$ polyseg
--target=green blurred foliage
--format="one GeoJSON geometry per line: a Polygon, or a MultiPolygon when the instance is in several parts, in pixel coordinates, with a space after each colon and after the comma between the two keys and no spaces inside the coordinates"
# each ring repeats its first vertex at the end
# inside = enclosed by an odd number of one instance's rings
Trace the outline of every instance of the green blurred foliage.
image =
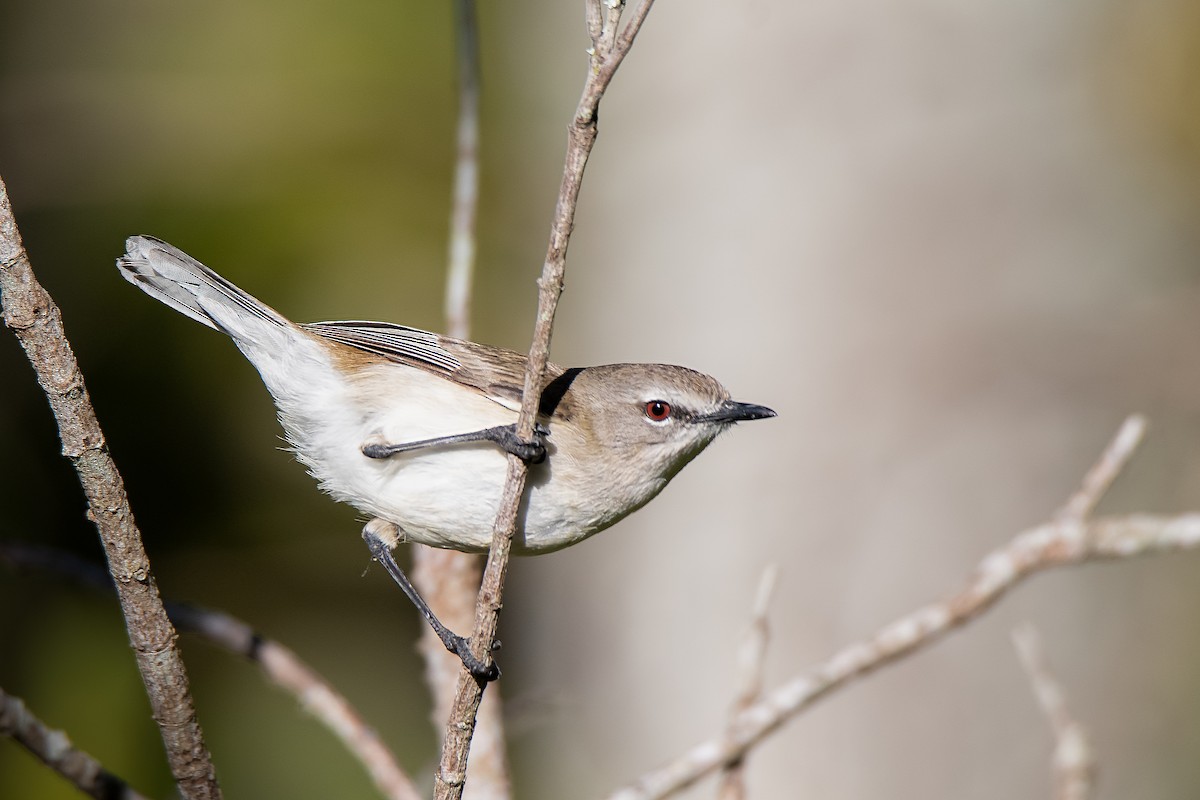
{"type": "MultiPolygon", "coordinates": [[[[452,19],[448,3],[213,2],[185,5],[126,0],[88,4],[51,1],[6,4],[0,17],[0,165],[36,274],[59,304],[114,457],[122,471],[164,595],[230,612],[287,643],[361,705],[412,774],[428,773],[436,742],[415,652],[416,618],[368,560],[354,512],[327,499],[281,447],[273,408],[256,375],[227,341],[149,301],[122,281],[112,264],[130,233],[152,233],[185,249],[297,320],[378,317],[438,330],[440,325],[456,108],[452,19]]],[[[42,575],[16,575],[0,571],[0,684],[150,797],[170,795],[170,781],[114,601],[42,575]]],[[[561,122],[571,105],[547,102],[513,75],[501,36],[487,36],[484,57],[488,79],[477,337],[522,349],[526,342],[561,152],[560,125],[529,121],[547,111],[561,122]]],[[[253,667],[186,636],[183,643],[204,729],[229,797],[372,796],[364,771],[288,697],[267,686],[253,667]]],[[[0,538],[50,545],[93,560],[102,559],[74,474],[60,455],[52,419],[13,336],[2,336],[0,357],[0,538]]],[[[0,798],[69,798],[77,792],[10,742],[0,742],[0,798]]],[[[504,18],[484,8],[485,37],[504,18]]]]}
{"type": "MultiPolygon", "coordinates": [[[[440,329],[455,109],[452,17],[448,3],[221,1],[182,5],[120,0],[88,4],[29,0],[0,6],[0,165],[37,275],[58,302],[166,595],[234,613],[297,651],[361,707],[411,772],[428,780],[435,740],[416,654],[417,618],[367,559],[353,511],[325,499],[280,445],[273,408],[254,371],[225,339],[151,301],[121,280],[112,264],[130,233],[156,234],[189,252],[295,319],[377,318],[440,329]]],[[[864,243],[857,259],[840,250],[818,269],[852,275],[882,250],[906,253],[885,281],[852,288],[902,297],[941,241],[955,239],[960,215],[917,226],[883,224],[905,211],[828,188],[828,177],[766,166],[741,182],[707,169],[747,150],[799,152],[822,145],[836,180],[873,150],[859,141],[839,158],[830,141],[805,138],[840,115],[861,115],[905,95],[867,52],[911,60],[903,33],[874,18],[836,28],[795,74],[778,71],[774,57],[742,66],[727,60],[727,41],[686,39],[700,13],[683,4],[661,4],[643,37],[667,30],[692,51],[664,63],[651,79],[729,84],[721,115],[751,114],[757,93],[769,94],[772,113],[758,119],[757,138],[706,142],[700,157],[669,136],[636,143],[667,176],[687,175],[677,191],[721,195],[717,217],[693,219],[689,237],[727,249],[731,266],[759,239],[803,237],[805,197],[856,206],[844,238],[864,243]],[[839,81],[827,107],[796,100],[821,97],[829,72],[856,69],[879,91],[856,94],[839,81]],[[785,229],[744,223],[761,209],[782,209],[785,229]],[[796,124],[792,104],[828,115],[796,124]],[[776,182],[787,190],[785,199],[765,193],[776,182]]],[[[474,330],[477,339],[519,349],[527,346],[538,274],[561,163],[564,124],[578,94],[586,43],[578,4],[543,2],[514,9],[483,3],[483,175],[474,330]]],[[[0,684],[149,796],[168,797],[171,785],[114,602],[41,574],[0,572],[0,684]]],[[[1010,340],[1014,353],[971,351],[950,369],[1031,397],[1063,392],[1065,406],[1100,433],[1062,440],[1082,467],[1119,414],[1133,408],[1149,412],[1163,435],[1114,490],[1112,508],[1192,507],[1196,436],[1188,391],[1157,407],[1138,394],[1139,370],[1090,372],[1056,350],[1024,344],[1062,326],[1060,310],[1083,307],[1077,354],[1126,339],[1095,337],[1107,307],[1086,305],[1106,281],[1058,269],[1059,250],[1036,250],[1046,275],[997,293],[997,304],[1045,294],[1045,305],[1010,340]],[[1025,382],[998,379],[1005,364],[1025,382]]],[[[373,797],[365,776],[330,735],[244,663],[190,637],[182,641],[204,729],[228,797],[373,797]]],[[[1195,174],[1200,155],[1196,11],[1183,0],[1113,3],[1080,17],[1098,26],[1075,44],[1108,121],[1171,173],[1195,174]]],[[[53,421],[13,336],[0,335],[0,539],[40,542],[96,561],[102,557],[72,470],[60,456],[53,421]]],[[[552,772],[574,787],[606,766],[586,744],[612,735],[565,712],[551,726],[514,738],[518,788],[552,772]]],[[[563,648],[554,631],[522,629],[519,609],[546,601],[522,595],[519,579],[505,616],[505,692],[516,697],[541,645],[567,651],[560,661],[577,673],[592,654],[563,648]]],[[[12,743],[0,741],[0,798],[74,798],[78,794],[12,743]]],[[[894,401],[885,376],[865,368],[844,390],[858,416],[847,452],[884,437],[894,401]]],[[[1194,362],[1194,337],[1163,333],[1142,364],[1185,382],[1194,362]]],[[[1192,624],[1190,572],[1155,563],[1154,571],[1175,631],[1192,624]]],[[[960,183],[914,189],[911,205],[942,205],[977,224],[989,196],[963,198],[960,183]]],[[[965,293],[994,262],[1019,277],[1007,249],[945,272],[941,295],[965,293]]],[[[1159,729],[1162,714],[1195,717],[1193,700],[1173,694],[1115,715],[1159,729]]],[[[747,4],[725,35],[759,40],[783,5],[747,4]]],[[[1192,249],[1137,262],[1148,286],[1196,268],[1192,249]]],[[[1101,629],[1128,604],[1129,591],[1086,600],[1101,629]]],[[[1155,775],[1160,782],[1196,785],[1188,738],[1179,736],[1179,773],[1155,775]]],[[[654,100],[667,118],[690,119],[696,110],[665,90],[654,100]]],[[[814,356],[781,349],[806,339],[800,325],[769,354],[790,365],[814,356]]],[[[1155,663],[1167,695],[1194,659],[1155,663]]],[[[606,607],[614,598],[580,597],[564,586],[555,604],[606,607]]],[[[1195,231],[1194,206],[1151,223],[1195,231]]],[[[899,117],[901,136],[918,114],[955,114],[950,100],[899,117]]],[[[1038,208],[1087,207],[1086,198],[1037,196],[1038,208]]],[[[1057,51],[1013,59],[1034,72],[1065,55],[1057,51]]],[[[642,279],[661,290],[680,279],[677,270],[653,270],[642,279]]],[[[1108,273],[1131,268],[1122,258],[1074,266],[1108,273]]],[[[854,735],[848,774],[860,773],[865,736],[854,735]]],[[[593,170],[619,154],[616,125],[593,170]]],[[[714,289],[702,301],[717,320],[727,298],[714,289]]],[[[933,96],[955,67],[930,65],[933,96]]],[[[1098,362],[1140,362],[1132,346],[1098,362]]],[[[1120,637],[1113,633],[1111,655],[1137,659],[1120,637]]],[[[996,130],[996,154],[1023,146],[996,130]]],[[[790,482],[804,460],[793,458],[776,471],[790,482]]],[[[687,250],[661,236],[650,254],[687,250]]],[[[711,345],[730,341],[727,326],[708,330],[711,345]]],[[[824,395],[809,380],[809,362],[796,391],[824,395]]],[[[772,261],[779,274],[797,270],[786,253],[772,261]]],[[[818,4],[804,10],[816,30],[826,9],[818,4]]],[[[878,488],[869,474],[861,489],[876,503],[878,488]]],[[[839,459],[819,470],[835,486],[839,459]]],[[[628,606],[612,628],[644,615],[628,606]]],[[[1006,43],[1011,32],[987,30],[988,41],[1006,43]]],[[[891,559],[893,551],[881,546],[863,558],[891,559]]],[[[805,611],[804,626],[834,625],[805,611]]],[[[629,215],[651,200],[633,192],[629,215]]],[[[1001,503],[988,484],[978,502],[1001,503]]],[[[901,374],[891,386],[931,378],[901,374]]],[[[982,550],[960,542],[966,560],[982,550]]],[[[1004,242],[1030,235],[1014,226],[1004,242]]],[[[947,18],[975,11],[946,6],[947,18]]],[[[603,576],[626,579],[611,563],[603,576]]],[[[973,148],[964,159],[995,156],[973,148]]],[[[937,23],[915,14],[913,27],[937,23]]]]}

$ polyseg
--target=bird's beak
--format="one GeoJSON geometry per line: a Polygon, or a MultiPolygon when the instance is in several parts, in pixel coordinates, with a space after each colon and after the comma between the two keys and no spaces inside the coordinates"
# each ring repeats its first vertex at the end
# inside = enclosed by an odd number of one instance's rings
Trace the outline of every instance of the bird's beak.
{"type": "Polygon", "coordinates": [[[711,413],[699,416],[694,420],[698,422],[721,423],[727,424],[736,422],[770,418],[777,416],[776,412],[764,406],[728,400],[724,402],[720,407],[711,413]]]}

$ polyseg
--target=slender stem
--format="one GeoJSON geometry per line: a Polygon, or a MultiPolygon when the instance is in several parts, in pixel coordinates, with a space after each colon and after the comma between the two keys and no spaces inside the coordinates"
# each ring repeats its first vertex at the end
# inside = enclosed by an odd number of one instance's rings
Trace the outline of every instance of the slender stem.
{"type": "MultiPolygon", "coordinates": [[[[568,133],[568,148],[545,261],[539,285],[539,303],[525,377],[522,405],[516,432],[521,440],[531,438],[549,350],[554,317],[563,285],[566,255],[582,178],[596,135],[596,117],[599,101],[630,46],[653,0],[642,0],[633,20],[610,45],[593,51],[584,90],[568,133]]],[[[495,638],[512,540],[527,474],[526,464],[515,456],[509,456],[508,474],[493,532],[493,538],[477,603],[475,627],[472,639],[473,651],[479,658],[489,658],[495,638]]],[[[463,671],[446,731],[439,766],[435,774],[435,799],[456,800],[461,797],[466,777],[466,764],[476,723],[476,717],[485,686],[463,671]]]]}
{"type": "Polygon", "coordinates": [[[65,733],[51,729],[31,712],[21,700],[0,689],[0,736],[10,736],[83,793],[99,800],[146,800],[144,796],[134,790],[120,778],[107,770],[94,757],[72,745],[65,733]]]}
{"type": "Polygon", "coordinates": [[[480,91],[479,41],[475,0],[454,0],[456,22],[459,105],[455,170],[450,230],[449,261],[445,302],[448,335],[461,339],[469,339],[469,326],[472,276],[476,254],[476,221],[479,191],[480,91]]]}
{"type": "MultiPolygon", "coordinates": [[[[479,192],[481,67],[477,11],[474,0],[453,0],[456,33],[458,116],[445,304],[446,332],[457,339],[469,339],[473,274],[477,248],[476,226],[479,192]]],[[[482,559],[476,555],[413,544],[411,579],[439,617],[454,631],[467,631],[474,626],[476,596],[481,582],[482,559]]],[[[509,798],[511,789],[499,690],[494,689],[479,710],[474,751],[468,765],[473,797],[509,798]]],[[[455,697],[461,661],[447,650],[430,627],[422,626],[419,649],[425,665],[425,679],[432,695],[431,718],[440,735],[449,716],[455,697]]]]}
{"type": "MultiPolygon", "coordinates": [[[[347,750],[363,764],[382,795],[390,800],[418,800],[421,796],[413,783],[356,708],[322,676],[288,647],[264,636],[242,621],[225,613],[165,600],[164,605],[171,620],[180,631],[197,635],[215,645],[258,664],[266,678],[294,696],[305,709],[342,741],[347,750]]],[[[114,589],[111,577],[101,566],[61,550],[14,542],[0,542],[0,563],[18,572],[49,573],[95,591],[109,593],[114,589]]]]}
{"type": "Polygon", "coordinates": [[[948,633],[972,621],[1032,575],[1048,569],[1093,561],[1132,558],[1137,556],[1200,549],[1200,513],[1176,517],[1134,516],[1096,519],[1080,525],[1049,523],[1016,536],[1008,545],[986,557],[961,591],[902,617],[863,640],[845,647],[828,659],[766,695],[763,700],[735,717],[732,733],[717,735],[691,748],[670,763],[646,773],[629,786],[608,796],[612,800],[656,800],[672,795],[745,753],[813,704],[854,680],[932,645],[948,633]]]}
{"type": "Polygon", "coordinates": [[[177,634],[166,614],[118,471],[109,453],[80,371],[62,326],[61,312],[35,278],[21,240],[4,184],[0,181],[0,302],[5,324],[13,330],[35,370],[39,384],[47,396],[58,425],[63,453],[75,468],[88,501],[88,516],[97,528],[117,590],[132,648],[166,749],[167,760],[184,799],[207,800],[221,797],[214,768],[196,718],[184,665],[176,644],[177,634]]]}
{"type": "Polygon", "coordinates": [[[1053,760],[1054,794],[1055,800],[1089,800],[1095,783],[1096,763],[1086,730],[1070,713],[1061,686],[1046,661],[1036,629],[1026,622],[1012,632],[1013,641],[1032,687],[1039,706],[1050,724],[1055,741],[1053,760]]]}
{"type": "Polygon", "coordinates": [[[824,697],[858,678],[934,644],[947,634],[975,619],[1031,575],[1047,569],[1091,561],[1200,548],[1200,513],[1175,517],[1132,516],[1093,520],[1081,516],[1096,503],[1138,446],[1145,426],[1140,417],[1129,418],[1083,481],[1084,500],[1072,500],[1048,523],[1017,535],[1006,545],[986,556],[962,588],[941,600],[926,605],[894,621],[866,639],[850,645],[774,691],[735,717],[728,731],[694,747],[665,766],[644,774],[633,784],[609,796],[611,800],[658,800],[672,795],[727,763],[737,760],[781,726],[824,697]]]}
{"type": "MultiPolygon", "coordinates": [[[[747,633],[739,654],[739,667],[738,686],[732,709],[734,716],[752,706],[760,698],[763,683],[766,653],[770,635],[767,615],[777,576],[777,566],[771,563],[764,571],[757,592],[750,630],[747,633]]],[[[720,776],[717,794],[718,800],[745,800],[748,796],[745,779],[745,759],[739,758],[725,765],[720,776]]]]}
{"type": "Polygon", "coordinates": [[[261,635],[247,624],[225,613],[176,603],[168,603],[168,612],[180,630],[197,634],[211,642],[258,665],[267,679],[295,697],[302,706],[337,737],[349,753],[363,765],[381,795],[389,800],[419,800],[422,795],[374,730],[352,704],[325,678],[285,645],[261,635]]]}

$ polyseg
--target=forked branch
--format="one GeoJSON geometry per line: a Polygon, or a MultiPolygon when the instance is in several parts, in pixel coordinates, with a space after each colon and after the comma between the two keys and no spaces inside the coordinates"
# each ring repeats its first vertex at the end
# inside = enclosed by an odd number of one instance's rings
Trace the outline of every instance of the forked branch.
{"type": "Polygon", "coordinates": [[[670,763],[645,774],[633,784],[611,795],[609,800],[648,800],[665,798],[725,765],[738,759],[781,726],[824,697],[856,679],[927,647],[949,632],[975,619],[1031,575],[1055,567],[1200,548],[1200,514],[1169,516],[1138,515],[1092,519],[1085,518],[1134,451],[1146,426],[1140,417],[1130,417],[1086,478],[1084,485],[1053,521],[1018,534],[1006,545],[984,557],[963,588],[894,621],[863,641],[850,645],[806,673],[786,683],[737,716],[729,730],[695,746],[670,763]]]}

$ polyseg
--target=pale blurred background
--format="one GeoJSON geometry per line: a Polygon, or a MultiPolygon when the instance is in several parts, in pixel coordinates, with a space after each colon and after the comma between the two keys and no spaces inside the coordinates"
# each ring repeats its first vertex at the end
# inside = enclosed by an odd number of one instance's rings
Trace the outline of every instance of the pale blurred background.
{"type": "MultiPolygon", "coordinates": [[[[644,511],[576,549],[514,564],[500,636],[518,798],[598,797],[722,728],[735,682],[735,658],[762,569],[780,565],[767,678],[772,687],[896,617],[955,588],[983,554],[1056,510],[1128,412],[1150,417],[1150,439],[1100,510],[1174,512],[1200,508],[1200,11],[1185,0],[1092,3],[659,2],[603,106],[599,141],[584,188],[552,356],[564,364],[661,359],[714,373],[740,399],[774,406],[780,419],[743,426],[717,443],[644,511]]],[[[360,704],[409,770],[427,779],[436,748],[413,646],[416,618],[365,555],[353,511],[323,498],[279,446],[271,405],[254,372],[227,342],[129,288],[111,265],[128,233],[154,233],[182,247],[297,320],[374,317],[439,329],[455,101],[450,8],[431,2],[71,3],[8,3],[0,13],[0,164],[37,274],[59,302],[167,596],[228,610],[293,646],[360,704]]],[[[1048,797],[1051,739],[1008,639],[1017,621],[1033,621],[1102,765],[1098,798],[1197,796],[1200,778],[1200,556],[1182,555],[1039,575],[966,631],[827,700],[755,751],[748,770],[752,798],[1048,797]]],[[[581,3],[484,7],[483,194],[474,337],[525,350],[569,119],[586,69],[581,3]]],[[[165,797],[170,785],[114,604],[46,577],[0,573],[0,684],[144,791],[165,797]]],[[[243,663],[185,637],[202,722],[228,797],[372,797],[367,779],[330,736],[243,663]]],[[[49,543],[92,558],[100,552],[41,396],[12,336],[0,336],[0,537],[49,543]]],[[[0,798],[77,796],[10,742],[0,742],[0,798]]]]}

